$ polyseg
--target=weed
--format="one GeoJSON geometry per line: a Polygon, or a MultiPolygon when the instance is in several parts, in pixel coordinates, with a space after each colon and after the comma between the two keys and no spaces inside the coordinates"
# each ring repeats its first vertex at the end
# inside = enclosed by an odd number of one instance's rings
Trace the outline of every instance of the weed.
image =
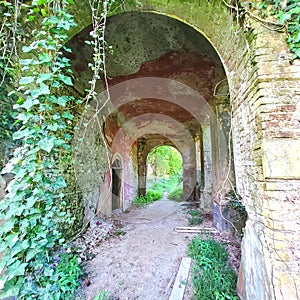
{"type": "Polygon", "coordinates": [[[126,234],[126,232],[119,228],[117,229],[112,233],[116,236],[121,236],[126,234]]]}
{"type": "Polygon", "coordinates": [[[141,196],[136,198],[135,198],[133,202],[133,204],[138,206],[143,205],[149,204],[149,201],[146,196],[141,196]]]}
{"type": "Polygon", "coordinates": [[[177,187],[172,191],[171,192],[168,197],[169,197],[170,200],[178,201],[182,201],[183,197],[183,191],[182,187],[177,187]]]}
{"type": "Polygon", "coordinates": [[[100,291],[100,293],[92,299],[95,300],[110,300],[112,299],[109,294],[108,292],[104,291],[100,291]]]}
{"type": "Polygon", "coordinates": [[[148,190],[146,196],[141,196],[136,198],[133,203],[136,205],[144,205],[152,203],[154,201],[158,200],[162,198],[163,194],[161,191],[155,190],[148,190]]]}
{"type": "Polygon", "coordinates": [[[194,267],[192,273],[193,282],[195,294],[195,299],[212,299],[223,300],[227,299],[236,300],[238,299],[236,289],[237,276],[233,270],[226,265],[227,257],[226,250],[220,244],[214,240],[202,240],[198,237],[195,237],[189,245],[189,255],[194,259],[194,267]]]}
{"type": "Polygon", "coordinates": [[[198,225],[202,224],[203,220],[203,217],[201,216],[193,216],[188,219],[189,225],[194,226],[194,225],[198,225]]]}
{"type": "Polygon", "coordinates": [[[147,193],[146,198],[147,196],[148,201],[151,202],[158,200],[162,198],[163,194],[161,191],[155,190],[148,190],[147,193]]]}
{"type": "Polygon", "coordinates": [[[190,215],[193,217],[198,216],[201,214],[199,210],[189,210],[188,213],[190,215]]]}

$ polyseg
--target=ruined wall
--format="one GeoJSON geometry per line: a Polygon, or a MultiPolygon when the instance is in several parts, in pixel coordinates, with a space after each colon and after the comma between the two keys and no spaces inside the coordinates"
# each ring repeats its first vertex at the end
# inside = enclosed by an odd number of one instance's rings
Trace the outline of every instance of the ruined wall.
{"type": "MultiPolygon", "coordinates": [[[[240,292],[245,299],[296,299],[299,269],[299,222],[295,221],[300,208],[297,202],[299,195],[299,145],[299,62],[289,65],[289,56],[284,34],[269,30],[247,17],[244,22],[248,24],[243,28],[236,27],[235,17],[230,15],[228,8],[219,1],[183,1],[151,0],[143,2],[141,10],[158,12],[180,19],[202,32],[217,50],[225,67],[230,88],[231,103],[233,108],[233,147],[235,159],[235,169],[237,178],[236,187],[248,211],[248,219],[243,241],[242,266],[240,276],[240,292]]],[[[124,7],[129,10],[137,8],[124,7]]]]}
{"type": "Polygon", "coordinates": [[[299,116],[297,106],[300,100],[299,93],[300,65],[298,60],[290,65],[291,54],[288,53],[284,35],[266,30],[261,24],[251,23],[254,30],[251,36],[252,64],[251,76],[248,82],[249,87],[240,97],[234,120],[235,136],[235,153],[242,153],[243,157],[236,155],[237,186],[239,192],[243,197],[249,216],[247,223],[243,244],[242,274],[240,280],[242,293],[249,298],[261,295],[261,299],[295,299],[299,297],[299,253],[300,225],[297,219],[300,207],[298,203],[300,187],[299,164],[300,160],[299,151],[299,116]],[[254,284],[255,288],[250,288],[250,284],[254,284]]]}

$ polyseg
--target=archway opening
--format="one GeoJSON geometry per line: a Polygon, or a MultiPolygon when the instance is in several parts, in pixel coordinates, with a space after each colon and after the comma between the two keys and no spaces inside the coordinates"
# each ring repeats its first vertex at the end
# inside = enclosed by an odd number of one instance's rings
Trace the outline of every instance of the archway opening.
{"type": "Polygon", "coordinates": [[[147,177],[146,181],[147,193],[150,191],[158,191],[162,193],[167,193],[169,197],[173,195],[174,200],[181,200],[183,197],[183,164],[182,157],[179,151],[175,148],[171,146],[163,145],[162,146],[158,146],[151,150],[147,157],[147,177]]]}
{"type": "Polygon", "coordinates": [[[122,173],[122,167],[121,163],[119,159],[115,159],[112,165],[112,188],[111,186],[112,192],[112,211],[116,210],[121,208],[122,196],[121,198],[122,182],[122,177],[121,179],[122,173]]]}

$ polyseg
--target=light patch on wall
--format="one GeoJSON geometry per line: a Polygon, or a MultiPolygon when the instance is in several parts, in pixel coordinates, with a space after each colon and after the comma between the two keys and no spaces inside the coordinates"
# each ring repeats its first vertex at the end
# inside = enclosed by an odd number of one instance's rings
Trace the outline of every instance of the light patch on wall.
{"type": "Polygon", "coordinates": [[[273,178],[271,179],[279,178],[288,179],[286,178],[295,179],[300,179],[300,140],[290,139],[281,140],[263,140],[263,172],[265,178],[273,178]]]}

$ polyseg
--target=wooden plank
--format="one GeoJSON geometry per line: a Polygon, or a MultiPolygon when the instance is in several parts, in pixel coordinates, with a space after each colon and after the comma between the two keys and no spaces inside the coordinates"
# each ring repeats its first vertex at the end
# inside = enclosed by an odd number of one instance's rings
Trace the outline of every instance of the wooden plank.
{"type": "Polygon", "coordinates": [[[177,232],[187,233],[191,233],[208,232],[206,231],[213,232],[217,232],[217,230],[213,228],[208,228],[192,227],[176,227],[175,230],[177,232]]]}
{"type": "Polygon", "coordinates": [[[171,294],[169,298],[169,300],[182,300],[184,295],[185,288],[187,284],[188,280],[188,276],[190,268],[191,262],[191,258],[185,257],[183,257],[175,280],[171,294]]]}

